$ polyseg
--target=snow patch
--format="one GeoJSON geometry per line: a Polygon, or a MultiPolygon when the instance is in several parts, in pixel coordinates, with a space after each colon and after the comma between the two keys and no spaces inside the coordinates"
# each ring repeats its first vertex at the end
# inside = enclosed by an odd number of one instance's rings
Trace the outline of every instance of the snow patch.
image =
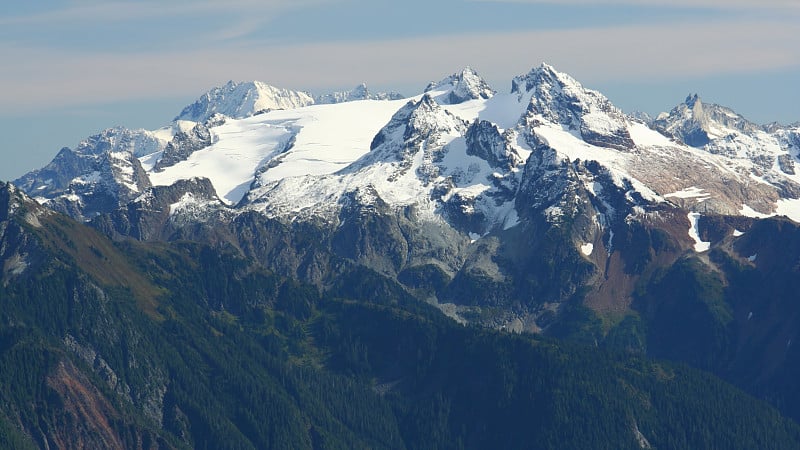
{"type": "Polygon", "coordinates": [[[17,254],[13,254],[8,260],[5,264],[5,270],[6,272],[16,276],[21,275],[29,266],[28,262],[25,260],[24,256],[17,254]]]}
{"type": "Polygon", "coordinates": [[[619,123],[611,118],[608,114],[602,111],[592,111],[583,115],[582,119],[587,128],[595,132],[608,135],[618,131],[619,129],[619,123]]]}
{"type": "Polygon", "coordinates": [[[776,204],[776,211],[772,214],[765,214],[754,210],[747,205],[743,205],[739,213],[740,214],[747,217],[758,218],[766,218],[776,216],[785,216],[797,223],[800,223],[800,199],[779,199],[776,204]]]}
{"type": "Polygon", "coordinates": [[[800,223],[800,199],[780,199],[777,203],[776,214],[785,216],[796,222],[800,223]]]}
{"type": "Polygon", "coordinates": [[[733,232],[733,236],[735,237],[739,237],[743,235],[744,233],[741,231],[737,229],[734,229],[733,232]]]}
{"type": "Polygon", "coordinates": [[[747,204],[743,204],[741,210],[740,208],[739,214],[747,217],[758,218],[765,218],[770,217],[770,215],[761,213],[752,209],[747,204]]]}
{"type": "Polygon", "coordinates": [[[27,212],[24,218],[27,223],[36,228],[40,228],[43,226],[42,225],[39,220],[37,214],[36,214],[32,212],[27,212]]]}
{"type": "Polygon", "coordinates": [[[586,161],[594,160],[608,167],[622,167],[622,163],[628,158],[621,152],[611,149],[594,146],[587,143],[581,138],[560,126],[552,125],[542,125],[535,128],[535,134],[549,146],[572,160],[580,159],[586,161]]]}
{"type": "Polygon", "coordinates": [[[395,112],[407,102],[407,100],[389,101],[365,100],[331,105],[318,105],[291,111],[274,111],[262,116],[271,121],[284,121],[291,120],[300,130],[290,151],[280,157],[280,163],[266,170],[260,177],[260,182],[265,183],[295,176],[331,174],[346,167],[369,152],[372,140],[382,127],[388,123],[395,112]]]}
{"type": "Polygon", "coordinates": [[[175,134],[182,133],[186,133],[186,134],[190,133],[193,128],[197,125],[197,122],[189,120],[176,120],[170,130],[171,136],[170,141],[175,134]]]}
{"type": "Polygon", "coordinates": [[[711,243],[702,241],[699,235],[698,225],[698,221],[701,216],[702,215],[698,213],[690,212],[688,216],[690,222],[689,235],[695,242],[694,248],[696,252],[703,252],[709,250],[711,243]]]}
{"type": "Polygon", "coordinates": [[[609,235],[607,247],[607,254],[610,258],[613,252],[613,247],[614,231],[610,229],[609,230],[608,229],[609,235]]]}
{"type": "Polygon", "coordinates": [[[507,205],[511,205],[504,219],[503,225],[503,229],[506,230],[512,228],[520,223],[520,220],[513,201],[507,203],[507,205]]]}
{"type": "Polygon", "coordinates": [[[634,423],[634,433],[640,448],[643,449],[651,449],[652,446],[647,439],[640,430],[638,424],[634,423]]]}
{"type": "MultiPolygon", "coordinates": [[[[154,153],[140,157],[139,160],[142,167],[146,172],[150,173],[161,158],[163,151],[159,151],[154,153]]],[[[150,177],[152,180],[152,173],[150,177]]]]}
{"type": "Polygon", "coordinates": [[[664,199],[643,183],[636,178],[630,177],[628,179],[635,190],[635,191],[639,193],[643,199],[652,202],[659,203],[664,201],[664,199]]]}
{"type": "Polygon", "coordinates": [[[171,204],[169,209],[171,216],[190,205],[198,203],[194,196],[191,192],[187,192],[175,203],[171,204]]]}
{"type": "Polygon", "coordinates": [[[637,122],[628,122],[628,130],[631,137],[638,146],[662,146],[666,147],[668,146],[672,147],[677,146],[670,139],[656,131],[651,129],[644,124],[637,122]]]}
{"type": "MultiPolygon", "coordinates": [[[[498,126],[501,130],[513,127],[514,125],[518,123],[528,104],[530,95],[522,99],[516,94],[506,93],[508,94],[497,94],[490,99],[482,101],[483,108],[480,112],[480,119],[488,121],[498,126]]],[[[466,104],[472,102],[465,102],[465,104],[453,106],[468,107],[466,104]]],[[[450,106],[445,107],[450,110],[450,106]]]]}
{"type": "Polygon", "coordinates": [[[543,211],[548,221],[553,222],[559,221],[564,214],[563,209],[558,206],[550,206],[543,211]]]}
{"type": "Polygon", "coordinates": [[[702,202],[711,198],[711,194],[707,193],[704,189],[696,187],[697,186],[692,186],[681,190],[664,195],[664,197],[671,197],[685,199],[696,199],[697,203],[702,202]]]}
{"type": "Polygon", "coordinates": [[[581,249],[582,253],[586,256],[590,256],[593,252],[594,246],[592,243],[586,243],[582,245],[581,244],[581,249]]]}

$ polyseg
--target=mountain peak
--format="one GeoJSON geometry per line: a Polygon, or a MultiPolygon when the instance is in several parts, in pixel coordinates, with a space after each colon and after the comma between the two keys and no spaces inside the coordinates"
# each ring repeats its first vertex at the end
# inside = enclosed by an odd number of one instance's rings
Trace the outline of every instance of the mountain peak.
{"type": "Polygon", "coordinates": [[[464,122],[440,106],[434,98],[430,94],[425,94],[419,101],[414,104],[409,104],[405,109],[405,113],[398,112],[397,117],[406,117],[406,122],[407,126],[405,136],[407,140],[411,134],[419,134],[427,136],[433,133],[448,133],[458,130],[462,134],[466,130],[466,126],[464,122]]]}
{"type": "Polygon", "coordinates": [[[533,69],[535,71],[544,75],[554,78],[558,78],[562,73],[555,69],[555,67],[543,61],[539,66],[533,69]]]}
{"type": "Polygon", "coordinates": [[[370,150],[374,151],[380,146],[395,139],[398,131],[403,130],[399,136],[405,141],[415,134],[429,135],[433,132],[443,132],[459,128],[465,128],[464,124],[457,118],[440,106],[430,93],[426,93],[417,101],[411,100],[402,107],[394,114],[389,122],[373,139],[370,150]]]}
{"type": "Polygon", "coordinates": [[[703,103],[697,94],[689,94],[683,103],[679,104],[668,113],[661,113],[653,124],[662,133],[672,136],[693,147],[702,147],[710,143],[715,139],[725,137],[733,131],[744,133],[751,133],[761,129],[758,125],[752,123],[729,108],[711,103],[703,103]]]}
{"type": "Polygon", "coordinates": [[[697,93],[695,93],[687,96],[685,100],[685,104],[690,108],[694,108],[695,106],[696,105],[701,103],[700,97],[699,97],[697,93]]]}
{"type": "Polygon", "coordinates": [[[181,111],[174,121],[185,120],[196,122],[204,122],[213,115],[218,113],[233,118],[242,118],[251,116],[265,110],[276,109],[290,109],[314,104],[314,99],[308,94],[304,92],[278,88],[259,81],[241,82],[228,81],[224,86],[213,88],[181,111]]]}
{"type": "MultiPolygon", "coordinates": [[[[29,196],[22,190],[16,187],[13,183],[0,181],[0,222],[8,220],[21,211],[25,213],[24,220],[30,224],[38,227],[38,221],[36,217],[43,209],[29,196]]],[[[0,244],[0,258],[4,256],[6,243],[3,234],[6,229],[0,224],[0,244]]]]}
{"type": "Polygon", "coordinates": [[[582,139],[589,144],[621,150],[630,150],[636,146],[630,135],[624,114],[599,92],[585,88],[570,76],[559,72],[545,62],[525,74],[514,78],[512,82],[512,94],[517,94],[521,102],[525,98],[530,98],[525,119],[527,123],[535,126],[546,123],[562,126],[569,130],[579,133],[582,139]]]}
{"type": "Polygon", "coordinates": [[[351,91],[352,93],[360,95],[366,98],[369,96],[369,91],[366,83],[364,82],[363,82],[358,85],[351,91]]]}
{"type": "Polygon", "coordinates": [[[522,94],[533,90],[536,86],[545,85],[556,86],[560,88],[569,85],[573,85],[582,88],[579,83],[567,74],[559,72],[552,66],[543,62],[538,66],[530,70],[527,74],[515,77],[512,81],[512,93],[522,94]]]}
{"type": "Polygon", "coordinates": [[[432,83],[425,89],[425,93],[436,92],[436,101],[443,104],[458,104],[469,100],[480,99],[489,99],[496,93],[483,78],[474,70],[468,66],[458,72],[453,74],[443,79],[437,83],[432,83]]]}
{"type": "Polygon", "coordinates": [[[438,104],[433,98],[430,94],[426,93],[420,98],[419,102],[414,103],[414,110],[420,109],[427,110],[431,110],[439,108],[438,104]]]}

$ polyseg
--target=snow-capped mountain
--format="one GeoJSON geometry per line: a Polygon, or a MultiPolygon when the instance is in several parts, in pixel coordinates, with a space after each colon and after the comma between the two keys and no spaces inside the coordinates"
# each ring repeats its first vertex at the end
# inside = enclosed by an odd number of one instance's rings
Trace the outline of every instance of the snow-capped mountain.
{"type": "MultiPolygon", "coordinates": [[[[372,96],[363,84],[345,95],[332,95],[316,100],[303,93],[273,87],[260,82],[228,84],[211,90],[178,116],[172,126],[155,132],[110,129],[81,143],[75,150],[63,149],[51,164],[16,181],[25,191],[44,199],[79,200],[81,193],[102,191],[119,198],[120,206],[149,185],[169,185],[178,180],[204,176],[211,180],[221,198],[233,205],[244,199],[241,209],[256,209],[269,214],[335,214],[337,202],[348,191],[369,188],[393,205],[424,204],[422,209],[446,220],[458,210],[471,211],[491,223],[505,223],[512,215],[509,204],[519,186],[522,167],[533,149],[548,146],[563,160],[597,161],[619,180],[627,180],[649,201],[675,203],[694,212],[753,215],[788,214],[794,216],[800,185],[793,165],[798,153],[798,128],[774,127],[771,131],[751,123],[727,108],[704,104],[694,95],[669,113],[661,114],[649,129],[641,120],[627,116],[598,92],[586,89],[572,78],[545,64],[513,79],[511,93],[498,94],[470,67],[429,85],[424,95],[401,100],[371,101],[395,96],[372,96]],[[443,125],[449,132],[430,135],[443,125]],[[93,187],[101,179],[104,189],[93,187]]],[[[486,223],[469,231],[482,234],[492,228],[486,223]]]]}
{"type": "MultiPolygon", "coordinates": [[[[660,261],[674,260],[684,251],[704,252],[716,244],[705,229],[708,216],[761,217],[783,213],[800,222],[800,176],[794,168],[800,152],[800,127],[756,126],[726,108],[704,104],[694,97],[653,121],[626,115],[599,92],[587,89],[571,77],[545,64],[513,79],[511,92],[497,93],[469,67],[428,86],[422,94],[394,101],[392,96],[372,96],[364,85],[348,94],[319,98],[258,83],[232,83],[214,89],[183,111],[170,126],[151,132],[114,129],[58,154],[51,164],[16,181],[26,192],[79,219],[92,221],[107,232],[147,239],[215,232],[203,239],[225,240],[273,268],[323,284],[337,258],[345,258],[413,286],[434,301],[501,304],[527,297],[525,326],[536,330],[548,304],[560,304],[582,285],[593,285],[587,297],[598,304],[629,301],[634,280],[628,273],[634,235],[657,227],[673,239],[660,261]],[[312,227],[319,236],[314,252],[303,246],[266,247],[260,233],[278,233],[272,240],[292,239],[286,228],[312,227]],[[525,282],[524,270],[553,270],[559,260],[585,267],[557,285],[525,282]],[[612,288],[599,274],[620,273],[612,288]],[[476,284],[489,288],[464,292],[455,287],[476,284]],[[521,243],[535,251],[522,254],[511,249],[521,243]],[[449,288],[432,291],[431,278],[449,288]],[[550,254],[551,266],[542,266],[541,254],[550,254]]],[[[643,267],[656,257],[647,257],[637,264],[643,267]]]]}
{"type": "MultiPolygon", "coordinates": [[[[74,149],[64,147],[50,163],[41,169],[35,170],[14,181],[16,185],[31,195],[46,198],[52,198],[67,189],[72,181],[77,178],[94,172],[99,160],[116,154],[118,158],[126,159],[121,154],[128,154],[136,158],[159,152],[163,149],[166,144],[163,133],[143,130],[131,130],[120,127],[105,130],[80,142],[74,149]]],[[[124,181],[132,186],[136,184],[131,178],[124,181]]],[[[131,161],[126,164],[130,167],[131,161]]]]}
{"type": "MultiPolygon", "coordinates": [[[[206,120],[205,123],[197,123],[188,130],[184,131],[179,129],[160,154],[153,168],[156,172],[161,171],[165,168],[186,160],[194,152],[212,145],[212,135],[209,128],[222,125],[226,119],[224,115],[217,113],[206,120]]],[[[184,121],[183,125],[188,125],[192,122],[184,121]]]]}
{"type": "Polygon", "coordinates": [[[739,213],[754,215],[772,214],[776,211],[798,220],[795,200],[800,198],[800,180],[795,169],[795,163],[800,152],[799,142],[800,130],[797,126],[781,126],[773,124],[766,126],[756,125],[728,108],[713,104],[703,103],[697,95],[691,95],[668,113],[661,113],[652,123],[653,128],[681,143],[725,158],[724,163],[740,174],[749,176],[760,185],[769,185],[778,190],[778,198],[774,207],[763,205],[759,209],[745,201],[739,213]]]}
{"type": "Polygon", "coordinates": [[[559,73],[550,66],[542,65],[526,75],[517,77],[512,81],[512,94],[516,94],[521,98],[530,98],[525,119],[528,127],[534,128],[547,123],[559,125],[570,131],[579,133],[582,140],[588,144],[600,147],[607,147],[622,151],[633,149],[635,144],[630,135],[625,115],[598,92],[584,88],[575,80],[565,74],[559,73]]]}
{"type": "Polygon", "coordinates": [[[779,180],[781,174],[792,176],[796,174],[794,161],[798,153],[798,125],[786,127],[774,124],[763,126],[754,124],[730,109],[716,104],[706,104],[695,94],[687,97],[684,103],[680,104],[667,113],[662,113],[652,123],[654,128],[682,143],[736,160],[749,160],[757,166],[754,175],[760,177],[765,176],[772,180],[779,180]]]}
{"type": "Polygon", "coordinates": [[[279,88],[259,81],[247,82],[236,82],[230,81],[223,86],[214,88],[199,98],[192,104],[183,109],[174,121],[189,121],[197,123],[202,123],[207,121],[215,115],[220,115],[231,118],[240,119],[273,110],[294,109],[315,104],[330,104],[347,102],[359,100],[396,100],[404,98],[401,94],[394,92],[371,92],[364,82],[349,91],[335,92],[314,96],[305,92],[279,88]]]}
{"type": "Polygon", "coordinates": [[[16,184],[30,195],[47,202],[52,208],[79,218],[88,217],[123,205],[151,186],[149,178],[142,168],[139,158],[158,153],[167,145],[168,131],[131,130],[119,127],[109,129],[83,140],[75,149],[63,148],[50,163],[41,169],[35,170],[16,180],[16,184]]]}
{"type": "Polygon", "coordinates": [[[665,134],[673,137],[688,145],[695,147],[702,147],[716,140],[726,137],[732,132],[751,134],[762,128],[752,123],[728,108],[713,104],[704,104],[696,93],[687,97],[684,102],[675,107],[668,113],[663,113],[656,118],[653,125],[665,134]]]}
{"type": "MultiPolygon", "coordinates": [[[[80,188],[101,179],[108,185],[109,176],[102,176],[104,164],[117,187],[106,191],[123,192],[122,203],[149,184],[164,185],[201,175],[211,179],[220,196],[232,205],[247,197],[241,208],[261,208],[274,215],[283,210],[331,210],[331,198],[343,195],[342,186],[356,187],[345,179],[368,169],[383,174],[384,182],[372,181],[374,189],[403,206],[411,199],[430,202],[432,185],[437,193],[428,210],[442,212],[452,198],[487,201],[490,188],[504,190],[507,203],[519,181],[519,173],[532,149],[544,145],[554,149],[564,160],[596,160],[621,179],[628,179],[651,201],[669,201],[693,210],[729,214],[765,215],[791,212],[800,191],[793,164],[797,156],[798,129],[776,127],[771,132],[718,105],[705,105],[695,96],[654,121],[652,130],[640,120],[625,115],[598,92],[583,88],[577,81],[545,64],[513,79],[511,93],[499,95],[470,67],[428,86],[424,95],[405,100],[370,101],[394,96],[372,96],[363,84],[346,95],[331,95],[316,102],[304,93],[271,87],[261,82],[232,83],[213,89],[182,111],[172,126],[155,132],[110,129],[81,143],[75,150],[63,149],[50,165],[16,180],[23,190],[43,199],[77,195],[80,188]],[[463,125],[448,125],[453,134],[433,138],[425,134],[451,118],[463,125]],[[414,176],[417,188],[399,182],[402,169],[414,176]],[[316,184],[320,200],[311,195],[291,195],[316,184]],[[414,160],[414,142],[422,143],[424,153],[419,162],[414,160]],[[400,125],[413,108],[413,120],[425,122],[400,125]],[[378,156],[400,150],[395,162],[378,156]],[[135,158],[149,175],[142,175],[135,158]]],[[[482,215],[495,217],[497,213],[481,210],[482,215]]],[[[369,177],[357,175],[360,184],[369,177]]]]}

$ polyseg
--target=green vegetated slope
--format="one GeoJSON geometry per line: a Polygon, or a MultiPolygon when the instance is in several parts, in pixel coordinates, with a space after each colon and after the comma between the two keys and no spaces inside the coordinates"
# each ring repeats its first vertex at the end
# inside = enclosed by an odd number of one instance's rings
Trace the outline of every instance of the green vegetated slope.
{"type": "MultiPolygon", "coordinates": [[[[788,220],[779,218],[755,221],[741,237],[732,238],[730,227],[719,217],[716,232],[726,237],[719,240],[711,251],[703,255],[690,254],[659,270],[641,282],[635,297],[632,313],[602,337],[596,334],[598,319],[595,315],[577,327],[580,331],[593,330],[590,334],[606,347],[687,363],[697,368],[710,371],[776,406],[785,414],[800,421],[800,391],[796,388],[800,372],[800,351],[794,343],[800,334],[800,227],[788,220]]],[[[709,226],[709,239],[714,239],[714,229],[709,226]]]]}
{"type": "Polygon", "coordinates": [[[642,448],[799,448],[800,428],[766,405],[712,376],[695,370],[591,347],[463,327],[443,317],[437,310],[407,299],[393,282],[365,269],[351,274],[326,293],[271,274],[240,258],[195,243],[151,244],[110,242],[91,229],[52,214],[24,222],[19,211],[2,222],[3,276],[0,286],[0,444],[5,448],[373,448],[642,448]]]}

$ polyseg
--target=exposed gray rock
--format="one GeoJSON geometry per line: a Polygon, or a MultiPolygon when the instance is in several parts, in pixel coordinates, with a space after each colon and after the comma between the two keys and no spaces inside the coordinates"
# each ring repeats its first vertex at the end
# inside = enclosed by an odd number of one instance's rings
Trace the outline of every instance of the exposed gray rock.
{"type": "Polygon", "coordinates": [[[204,124],[196,124],[188,133],[182,132],[177,133],[164,150],[161,159],[155,164],[154,171],[161,171],[165,168],[186,160],[190,155],[196,151],[207,147],[212,144],[212,135],[208,127],[204,124]]]}
{"type": "MultiPolygon", "coordinates": [[[[155,136],[152,132],[141,130],[131,130],[121,127],[107,129],[80,142],[74,149],[63,147],[53,160],[41,169],[33,170],[13,182],[31,196],[52,199],[66,192],[76,178],[88,175],[99,170],[104,163],[98,160],[105,158],[109,160],[108,154],[116,154],[112,159],[121,160],[128,160],[127,166],[134,166],[132,159],[162,150],[166,144],[155,136]],[[132,158],[126,157],[121,154],[130,154],[132,158]]],[[[132,180],[126,180],[138,184],[142,181],[141,174],[136,174],[132,180]]]]}

